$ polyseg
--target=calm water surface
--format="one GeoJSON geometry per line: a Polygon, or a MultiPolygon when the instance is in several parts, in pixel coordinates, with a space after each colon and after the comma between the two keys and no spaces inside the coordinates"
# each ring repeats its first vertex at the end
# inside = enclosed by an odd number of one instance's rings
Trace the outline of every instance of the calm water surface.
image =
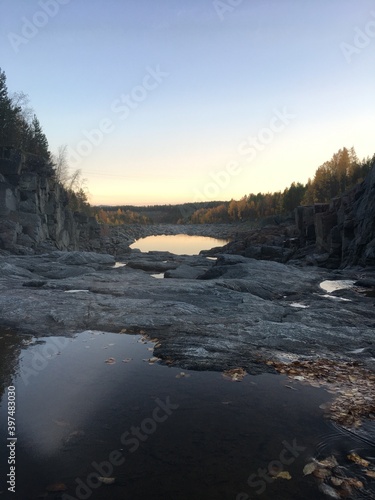
{"type": "MultiPolygon", "coordinates": [[[[17,467],[16,494],[1,493],[0,498],[32,499],[46,494],[45,488],[52,483],[65,483],[68,489],[64,496],[54,493],[40,498],[139,500],[221,500],[273,499],[278,500],[314,500],[327,498],[318,491],[316,481],[310,476],[303,477],[302,469],[319,450],[324,458],[333,452],[344,454],[355,448],[363,457],[371,453],[362,443],[353,442],[324,419],[319,405],[329,400],[331,396],[323,390],[296,384],[293,391],[287,387],[291,382],[279,375],[248,376],[241,382],[232,382],[224,379],[221,373],[184,371],[147,361],[152,355],[153,344],[137,336],[86,331],[71,338],[45,338],[24,343],[23,338],[10,333],[2,333],[0,341],[1,388],[14,385],[16,389],[16,461],[17,467]],[[292,479],[265,480],[260,477],[271,463],[284,454],[289,459],[285,469],[290,472],[292,479]],[[97,486],[96,475],[116,477],[115,484],[97,486]]],[[[4,471],[8,470],[6,459],[6,389],[0,406],[1,478],[0,491],[6,491],[4,471]]]]}
{"type": "Polygon", "coordinates": [[[178,235],[167,235],[151,236],[144,238],[138,240],[130,246],[130,248],[139,249],[143,252],[154,251],[168,251],[175,254],[196,255],[202,250],[207,250],[216,247],[223,246],[229,242],[229,240],[218,239],[200,236],[190,236],[182,234],[178,235]]]}

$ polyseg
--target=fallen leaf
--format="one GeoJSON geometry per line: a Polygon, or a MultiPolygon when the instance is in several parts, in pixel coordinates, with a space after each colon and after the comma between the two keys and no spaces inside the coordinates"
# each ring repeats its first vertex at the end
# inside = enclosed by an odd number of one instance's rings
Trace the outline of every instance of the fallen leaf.
{"type": "Polygon", "coordinates": [[[341,497],[337,491],[332,487],[324,483],[323,482],[320,486],[319,484],[319,488],[322,492],[323,493],[328,496],[335,499],[340,499],[341,497]]]}
{"type": "Polygon", "coordinates": [[[358,489],[362,489],[364,486],[363,482],[355,478],[346,478],[345,481],[347,484],[358,489]]]}
{"type": "Polygon", "coordinates": [[[50,485],[49,485],[45,488],[47,492],[60,492],[65,491],[68,489],[66,485],[63,483],[55,483],[50,485]]]}
{"type": "Polygon", "coordinates": [[[316,468],[318,469],[314,470],[312,474],[316,477],[320,479],[323,479],[330,476],[332,474],[330,470],[323,468],[316,468]]]}
{"type": "Polygon", "coordinates": [[[315,462],[311,462],[311,463],[306,464],[304,468],[303,469],[303,474],[305,475],[309,475],[313,473],[317,468],[317,464],[315,462]]]}
{"type": "Polygon", "coordinates": [[[115,482],[115,478],[103,477],[98,477],[98,480],[104,484],[110,485],[114,483],[115,482]]]}
{"type": "Polygon", "coordinates": [[[355,454],[354,452],[348,455],[347,454],[347,458],[355,463],[364,467],[368,467],[370,464],[370,462],[362,458],[356,453],[355,454]]]}
{"type": "Polygon", "coordinates": [[[341,486],[343,484],[344,480],[340,478],[334,477],[334,476],[330,479],[331,481],[334,486],[341,486]]]}
{"type": "Polygon", "coordinates": [[[150,365],[152,365],[159,361],[159,358],[155,357],[152,357],[146,360],[149,364],[150,365]]]}
{"type": "Polygon", "coordinates": [[[62,440],[65,446],[70,445],[75,445],[82,440],[85,435],[85,432],[81,430],[77,430],[72,432],[67,436],[62,439],[62,440]]]}
{"type": "Polygon", "coordinates": [[[113,357],[109,358],[104,362],[107,364],[115,364],[116,362],[115,358],[111,358],[113,357]]]}
{"type": "Polygon", "coordinates": [[[373,470],[366,470],[365,473],[368,477],[375,479],[375,471],[373,470]]]}
{"type": "Polygon", "coordinates": [[[247,372],[242,368],[232,368],[234,369],[227,370],[223,372],[223,377],[234,381],[242,381],[243,379],[247,374],[247,372]]]}
{"type": "Polygon", "coordinates": [[[324,467],[332,468],[338,466],[338,463],[334,455],[331,456],[323,460],[319,461],[319,464],[324,467]]]}
{"type": "Polygon", "coordinates": [[[276,480],[278,478],[289,480],[293,479],[288,471],[281,471],[275,476],[276,480]]]}

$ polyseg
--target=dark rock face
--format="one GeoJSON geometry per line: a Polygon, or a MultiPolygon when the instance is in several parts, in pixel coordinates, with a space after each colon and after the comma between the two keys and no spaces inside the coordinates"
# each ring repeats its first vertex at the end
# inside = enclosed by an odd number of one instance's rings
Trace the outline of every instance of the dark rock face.
{"type": "Polygon", "coordinates": [[[249,229],[245,232],[238,233],[234,236],[234,240],[229,243],[221,249],[213,249],[205,254],[215,255],[215,253],[220,253],[237,254],[248,258],[286,263],[294,256],[298,243],[298,232],[293,220],[289,218],[284,218],[285,220],[275,224],[267,224],[266,226],[249,229]]]}
{"type": "Polygon", "coordinates": [[[322,254],[326,254],[326,260],[335,263],[340,267],[357,265],[366,266],[375,266],[375,167],[373,167],[364,182],[356,186],[339,198],[332,200],[330,204],[318,204],[311,207],[297,207],[296,212],[296,224],[299,230],[302,246],[316,241],[316,250],[322,254]]]}
{"type": "Polygon", "coordinates": [[[32,253],[54,249],[65,250],[75,250],[83,248],[100,250],[100,229],[94,218],[74,214],[69,210],[67,193],[54,177],[52,169],[44,159],[30,154],[25,154],[16,150],[0,148],[0,249],[13,253],[26,255],[32,253]]]}

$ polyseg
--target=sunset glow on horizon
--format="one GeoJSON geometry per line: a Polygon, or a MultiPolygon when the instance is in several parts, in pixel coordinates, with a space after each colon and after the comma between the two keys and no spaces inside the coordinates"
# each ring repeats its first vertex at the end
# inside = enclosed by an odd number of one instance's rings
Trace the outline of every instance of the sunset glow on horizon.
{"type": "Polygon", "coordinates": [[[9,90],[26,92],[41,123],[52,152],[67,144],[72,169],[80,168],[86,180],[91,204],[114,205],[148,205],[238,199],[248,193],[282,191],[294,181],[305,183],[318,167],[342,147],[354,147],[360,159],[374,154],[373,133],[375,126],[374,103],[375,8],[373,0],[341,0],[306,2],[277,0],[231,2],[166,0],[159,2],[148,0],[110,1],[98,0],[52,0],[48,1],[4,0],[0,7],[1,28],[0,67],[6,72],[9,90]]]}

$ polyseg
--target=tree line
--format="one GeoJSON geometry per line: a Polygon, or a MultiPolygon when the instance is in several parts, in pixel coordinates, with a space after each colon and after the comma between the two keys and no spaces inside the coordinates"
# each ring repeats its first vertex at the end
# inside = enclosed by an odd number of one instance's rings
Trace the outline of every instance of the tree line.
{"type": "Polygon", "coordinates": [[[0,68],[0,148],[7,149],[16,149],[31,155],[36,155],[44,160],[43,165],[46,170],[56,181],[62,185],[67,194],[69,206],[72,210],[90,214],[90,207],[84,181],[79,170],[71,172],[67,160],[67,151],[66,146],[61,146],[56,154],[51,153],[47,138],[36,114],[30,105],[28,96],[23,92],[8,93],[6,73],[0,68]]]}
{"type": "Polygon", "coordinates": [[[97,207],[93,207],[92,211],[96,219],[99,223],[104,224],[115,226],[115,225],[134,224],[149,224],[153,222],[150,218],[141,214],[136,211],[114,207],[113,210],[111,207],[105,208],[97,207]]]}
{"type": "Polygon", "coordinates": [[[354,149],[344,147],[334,154],[331,159],[323,163],[316,171],[314,177],[305,184],[294,182],[282,191],[271,193],[251,193],[238,200],[189,203],[174,205],[162,205],[139,207],[133,206],[107,207],[100,207],[94,208],[95,216],[100,223],[115,225],[138,223],[144,224],[153,223],[165,223],[178,224],[189,223],[193,224],[212,223],[227,223],[245,221],[254,221],[278,215],[291,214],[295,208],[301,205],[311,205],[317,203],[328,203],[331,199],[341,195],[347,190],[362,182],[375,163],[375,157],[359,160],[354,149]]]}
{"type": "Polygon", "coordinates": [[[235,222],[249,220],[256,220],[275,215],[291,213],[297,207],[301,205],[311,205],[317,203],[327,203],[333,198],[340,196],[347,190],[362,182],[375,163],[375,156],[359,161],[354,148],[348,149],[344,147],[334,154],[331,159],[322,164],[316,171],[313,179],[309,179],[307,183],[294,182],[282,192],[250,194],[239,199],[228,202],[223,202],[214,207],[206,209],[200,207],[190,217],[190,223],[214,223],[235,222]]]}

